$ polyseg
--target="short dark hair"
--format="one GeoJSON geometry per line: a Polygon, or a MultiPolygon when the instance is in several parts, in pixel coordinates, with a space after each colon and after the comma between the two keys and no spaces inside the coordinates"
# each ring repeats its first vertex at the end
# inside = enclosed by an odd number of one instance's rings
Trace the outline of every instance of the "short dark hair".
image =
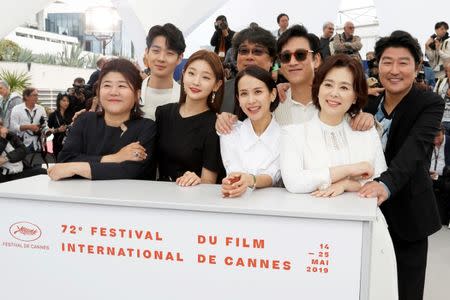
{"type": "Polygon", "coordinates": [[[223,101],[224,91],[225,76],[224,71],[221,60],[217,54],[211,51],[205,50],[199,50],[191,55],[183,68],[183,72],[181,80],[181,84],[179,104],[186,103],[186,98],[187,96],[184,89],[184,75],[186,71],[190,64],[197,60],[204,60],[210,66],[213,71],[215,78],[218,83],[221,79],[222,83],[215,95],[214,101],[212,101],[212,93],[208,96],[207,101],[207,105],[212,112],[218,113],[220,110],[223,101]]]}
{"type": "Polygon", "coordinates": [[[167,48],[174,51],[178,53],[178,55],[184,53],[186,46],[183,34],[176,26],[170,23],[167,23],[163,25],[156,25],[150,28],[146,40],[147,50],[150,48],[154,39],[159,36],[162,36],[166,38],[166,42],[167,48]]]}
{"type": "Polygon", "coordinates": [[[378,62],[380,61],[382,55],[386,49],[391,47],[398,48],[405,48],[409,50],[414,59],[416,66],[418,66],[422,61],[423,54],[420,46],[417,40],[411,36],[408,32],[399,30],[392,32],[390,36],[384,37],[378,40],[375,45],[375,56],[378,62]]]}
{"type": "Polygon", "coordinates": [[[442,22],[437,22],[435,25],[435,30],[438,29],[443,26],[447,31],[449,28],[448,22],[447,24],[445,21],[440,21],[442,22]]]}
{"type": "Polygon", "coordinates": [[[281,53],[282,48],[291,38],[296,37],[302,37],[308,40],[309,45],[312,51],[314,51],[314,54],[319,52],[320,48],[320,42],[319,38],[315,35],[311,33],[308,33],[308,32],[307,28],[302,25],[294,25],[281,34],[281,35],[277,41],[277,54],[281,53]]]}
{"type": "Polygon", "coordinates": [[[353,76],[353,89],[356,95],[356,103],[351,105],[347,113],[354,115],[358,114],[362,108],[364,108],[368,100],[368,89],[364,71],[360,62],[353,58],[345,54],[337,54],[327,58],[319,68],[314,78],[312,89],[312,97],[314,105],[320,110],[320,105],[318,97],[320,88],[327,74],[334,68],[345,68],[349,69],[353,76]]]}
{"type": "Polygon", "coordinates": [[[81,83],[85,84],[85,79],[81,77],[78,77],[74,79],[74,83],[81,83]]]}
{"type": "MultiPolygon", "coordinates": [[[[240,80],[245,76],[250,76],[255,78],[265,83],[266,87],[268,88],[269,92],[272,92],[274,88],[277,92],[276,84],[272,77],[271,73],[256,65],[251,65],[246,68],[238,73],[235,79],[234,89],[235,91],[235,110],[234,114],[238,116],[239,120],[243,120],[247,117],[241,108],[239,104],[238,95],[239,97],[239,92],[238,85],[240,80]]],[[[279,97],[277,93],[274,101],[270,105],[270,111],[273,112],[277,107],[279,103],[279,97]]]]}
{"type": "Polygon", "coordinates": [[[226,16],[222,15],[219,15],[216,19],[216,21],[220,21],[219,20],[223,21],[227,21],[227,20],[226,16]]]}
{"type": "Polygon", "coordinates": [[[280,19],[285,16],[286,17],[287,17],[289,21],[289,16],[287,14],[283,13],[282,13],[278,15],[277,18],[277,23],[279,24],[280,23],[280,19]]]}
{"type": "Polygon", "coordinates": [[[260,45],[267,48],[269,56],[274,60],[276,56],[276,40],[270,31],[269,31],[259,26],[257,27],[249,27],[244,29],[235,35],[232,42],[233,48],[234,58],[237,59],[238,52],[240,45],[247,41],[247,42],[260,45]]]}
{"type": "Polygon", "coordinates": [[[28,87],[24,89],[22,93],[23,101],[25,101],[25,97],[29,97],[33,91],[36,91],[37,89],[33,87],[28,87]]]}
{"type": "MultiPolygon", "coordinates": [[[[99,76],[96,95],[98,95],[100,101],[100,92],[101,84],[103,79],[108,73],[113,72],[117,72],[121,74],[126,80],[135,94],[135,104],[133,108],[130,113],[130,120],[142,118],[144,112],[140,109],[139,100],[139,93],[138,93],[141,88],[142,82],[142,77],[140,76],[140,72],[133,63],[126,59],[121,58],[117,58],[107,61],[101,70],[99,76]]],[[[103,115],[104,113],[102,110],[99,114],[103,115]]]]}

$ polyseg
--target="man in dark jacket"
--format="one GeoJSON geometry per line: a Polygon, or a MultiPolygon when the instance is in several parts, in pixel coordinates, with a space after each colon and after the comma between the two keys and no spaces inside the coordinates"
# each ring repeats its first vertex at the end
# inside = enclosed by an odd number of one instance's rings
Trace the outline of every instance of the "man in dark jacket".
{"type": "Polygon", "coordinates": [[[418,43],[409,33],[402,31],[395,31],[390,36],[382,38],[376,43],[375,53],[379,66],[379,78],[385,89],[384,93],[368,104],[367,111],[375,115],[376,119],[383,125],[382,142],[388,169],[373,181],[365,184],[360,191],[360,195],[366,197],[376,197],[388,224],[396,255],[398,276],[399,300],[423,299],[428,245],[428,236],[441,229],[437,206],[429,171],[434,138],[439,128],[443,113],[444,105],[442,98],[431,92],[422,91],[413,86],[416,73],[421,62],[422,52],[418,43]]]}

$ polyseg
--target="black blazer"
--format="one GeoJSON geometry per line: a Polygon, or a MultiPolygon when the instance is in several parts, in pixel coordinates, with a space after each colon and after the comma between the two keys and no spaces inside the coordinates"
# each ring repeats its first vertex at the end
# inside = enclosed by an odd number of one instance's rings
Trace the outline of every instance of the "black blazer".
{"type": "MultiPolygon", "coordinates": [[[[381,181],[390,189],[391,197],[380,206],[389,226],[389,230],[403,240],[412,241],[423,239],[437,231],[441,228],[437,206],[429,171],[434,138],[438,130],[443,115],[444,103],[442,98],[431,92],[423,92],[414,87],[410,91],[395,108],[385,152],[385,156],[388,169],[376,179],[381,181]]],[[[365,110],[370,113],[376,114],[379,103],[384,95],[370,100],[365,110]]]]}
{"type": "Polygon", "coordinates": [[[123,124],[128,128],[124,131],[119,128],[111,127],[106,124],[103,116],[93,112],[86,112],[78,117],[68,135],[62,150],[58,156],[57,162],[61,163],[68,162],[88,162],[91,168],[92,180],[120,179],[149,179],[149,169],[153,165],[156,131],[156,126],[153,120],[143,118],[127,121],[123,124]],[[147,159],[138,162],[132,161],[126,161],[119,163],[101,163],[102,156],[116,153],[129,144],[138,141],[147,150],[147,159]]]}

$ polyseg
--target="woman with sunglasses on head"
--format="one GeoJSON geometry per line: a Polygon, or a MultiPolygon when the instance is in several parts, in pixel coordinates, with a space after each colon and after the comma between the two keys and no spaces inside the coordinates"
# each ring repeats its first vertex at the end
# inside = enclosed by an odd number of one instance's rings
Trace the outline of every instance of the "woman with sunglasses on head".
{"type": "Polygon", "coordinates": [[[231,133],[220,137],[222,159],[228,176],[222,180],[222,193],[224,197],[238,197],[244,194],[247,189],[251,189],[269,187],[277,184],[280,178],[279,155],[279,146],[280,128],[272,115],[279,102],[275,83],[269,72],[257,66],[250,66],[238,73],[235,80],[236,106],[236,113],[243,121],[236,124],[231,133]]]}
{"type": "Polygon", "coordinates": [[[48,125],[52,130],[54,136],[52,141],[53,149],[53,153],[56,160],[59,153],[63,147],[63,141],[65,137],[66,130],[68,125],[70,125],[71,121],[70,115],[67,109],[68,109],[70,103],[69,101],[69,97],[67,94],[63,94],[59,93],[57,97],[56,102],[56,110],[49,115],[48,121],[48,125]]]}
{"type": "Polygon", "coordinates": [[[154,144],[156,133],[155,123],[151,120],[142,118],[143,113],[139,107],[139,99],[142,80],[138,70],[131,62],[125,59],[115,59],[107,62],[101,70],[98,81],[97,94],[103,109],[102,112],[87,112],[79,116],[73,126],[58,157],[58,163],[48,170],[49,175],[54,181],[78,175],[82,177],[95,180],[104,179],[146,179],[147,170],[153,160],[154,144]]]}
{"type": "Polygon", "coordinates": [[[157,157],[159,176],[159,180],[176,182],[180,186],[191,186],[203,183],[210,183],[215,184],[221,167],[219,139],[214,128],[217,113],[221,107],[223,95],[224,72],[220,58],[213,52],[201,50],[191,55],[184,67],[181,81],[182,85],[179,103],[172,103],[158,107],[155,112],[157,128],[157,157]]]}

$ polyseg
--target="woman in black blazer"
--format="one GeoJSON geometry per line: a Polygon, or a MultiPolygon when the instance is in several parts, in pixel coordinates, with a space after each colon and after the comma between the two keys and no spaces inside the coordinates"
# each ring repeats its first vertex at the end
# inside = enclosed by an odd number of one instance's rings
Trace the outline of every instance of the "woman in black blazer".
{"type": "Polygon", "coordinates": [[[155,123],[151,120],[142,118],[142,112],[139,107],[139,97],[142,80],[139,72],[133,64],[125,59],[114,59],[105,64],[99,76],[97,92],[103,111],[98,113],[94,112],[88,112],[81,115],[75,122],[58,157],[58,163],[47,171],[52,180],[57,180],[77,175],[89,179],[144,179],[153,159],[154,145],[156,133],[155,123]]]}

